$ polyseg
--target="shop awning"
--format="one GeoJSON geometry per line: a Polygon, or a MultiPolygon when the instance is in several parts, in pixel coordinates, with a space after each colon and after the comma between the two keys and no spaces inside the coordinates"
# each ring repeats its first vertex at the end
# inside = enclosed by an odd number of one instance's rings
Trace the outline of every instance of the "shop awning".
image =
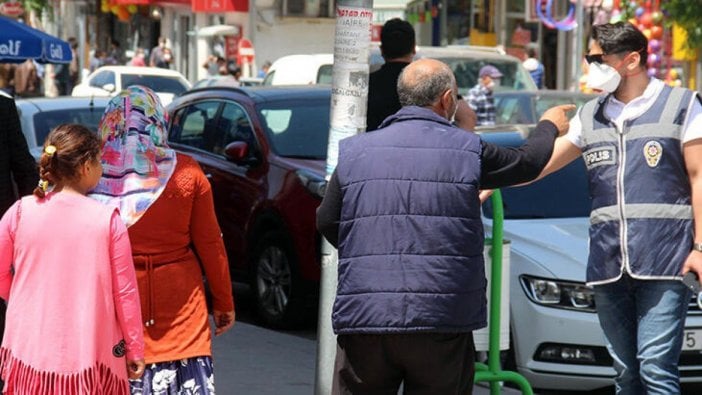
{"type": "Polygon", "coordinates": [[[214,13],[223,12],[248,12],[248,0],[192,0],[192,12],[199,12],[214,13]]]}
{"type": "Polygon", "coordinates": [[[196,34],[199,37],[209,37],[221,35],[222,36],[228,35],[235,36],[239,35],[240,31],[239,27],[228,25],[212,25],[214,26],[209,26],[199,29],[196,34]]]}
{"type": "Polygon", "coordinates": [[[248,12],[248,0],[113,0],[115,4],[122,5],[128,5],[132,4],[139,5],[150,5],[167,6],[170,4],[178,4],[191,5],[192,12],[220,13],[218,12],[248,12]]]}

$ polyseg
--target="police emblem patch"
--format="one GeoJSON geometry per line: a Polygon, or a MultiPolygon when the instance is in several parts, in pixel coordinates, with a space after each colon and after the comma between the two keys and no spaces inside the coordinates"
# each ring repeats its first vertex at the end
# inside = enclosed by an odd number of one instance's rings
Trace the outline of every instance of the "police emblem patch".
{"type": "Polygon", "coordinates": [[[661,144],[656,141],[648,141],[644,146],[643,150],[644,156],[649,167],[656,167],[661,159],[663,149],[661,144]]]}

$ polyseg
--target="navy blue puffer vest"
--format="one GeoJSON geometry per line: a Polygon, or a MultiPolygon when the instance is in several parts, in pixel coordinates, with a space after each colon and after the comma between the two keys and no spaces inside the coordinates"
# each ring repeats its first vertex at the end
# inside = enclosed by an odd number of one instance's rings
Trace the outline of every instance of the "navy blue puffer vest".
{"type": "Polygon", "coordinates": [[[588,170],[590,190],[593,199],[590,220],[590,252],[586,280],[592,285],[616,281],[624,271],[637,279],[670,279],[678,277],[693,244],[693,227],[690,184],[682,152],[683,125],[688,110],[695,97],[694,93],[686,89],[665,86],[650,109],[639,117],[625,122],[621,131],[604,114],[605,98],[594,100],[584,105],[580,115],[583,126],[583,155],[588,170]]]}
{"type": "Polygon", "coordinates": [[[481,144],[476,135],[454,127],[430,110],[417,107],[405,107],[385,121],[381,130],[345,139],[341,143],[337,173],[343,195],[343,201],[339,233],[339,284],[333,310],[333,326],[336,333],[465,332],[486,326],[486,305],[483,248],[484,237],[478,197],[481,144]]]}

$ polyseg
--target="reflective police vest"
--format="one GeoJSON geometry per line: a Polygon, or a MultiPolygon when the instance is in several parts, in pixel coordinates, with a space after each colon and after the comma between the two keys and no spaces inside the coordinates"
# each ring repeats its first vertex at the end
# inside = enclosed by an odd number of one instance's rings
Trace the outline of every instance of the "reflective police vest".
{"type": "Polygon", "coordinates": [[[691,202],[691,189],[682,151],[683,125],[695,94],[690,90],[665,86],[651,107],[638,118],[625,121],[621,130],[603,114],[608,97],[593,100],[584,105],[581,111],[583,157],[588,171],[592,210],[590,217],[590,250],[587,272],[587,283],[594,285],[616,281],[625,271],[634,278],[647,279],[671,279],[678,276],[693,244],[693,220],[691,202]]]}

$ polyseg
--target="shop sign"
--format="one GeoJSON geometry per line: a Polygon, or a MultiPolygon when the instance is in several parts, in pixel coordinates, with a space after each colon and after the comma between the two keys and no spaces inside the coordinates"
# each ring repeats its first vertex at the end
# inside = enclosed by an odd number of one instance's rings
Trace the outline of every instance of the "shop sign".
{"type": "Polygon", "coordinates": [[[0,3],[0,14],[10,17],[18,17],[24,13],[24,9],[21,3],[17,1],[9,1],[0,3]]]}

